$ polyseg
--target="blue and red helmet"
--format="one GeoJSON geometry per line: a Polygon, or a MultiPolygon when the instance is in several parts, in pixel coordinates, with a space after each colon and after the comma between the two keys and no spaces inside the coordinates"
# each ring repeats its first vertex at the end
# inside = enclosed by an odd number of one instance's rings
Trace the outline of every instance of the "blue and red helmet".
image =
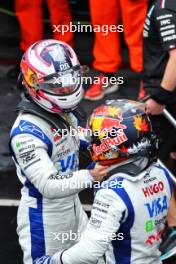
{"type": "Polygon", "coordinates": [[[98,162],[103,165],[108,165],[117,164],[129,160],[133,160],[139,157],[148,157],[148,163],[157,158],[157,141],[156,137],[153,132],[150,120],[148,116],[145,111],[145,104],[134,101],[126,100],[122,100],[113,100],[107,101],[104,105],[100,106],[94,110],[88,122],[88,128],[91,129],[91,143],[89,149],[93,160],[98,162]]]}

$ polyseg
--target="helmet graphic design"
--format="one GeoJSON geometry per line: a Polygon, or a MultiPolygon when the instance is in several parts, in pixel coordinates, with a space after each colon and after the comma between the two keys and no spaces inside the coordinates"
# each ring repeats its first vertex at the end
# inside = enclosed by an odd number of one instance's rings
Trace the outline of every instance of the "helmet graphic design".
{"type": "Polygon", "coordinates": [[[75,53],[71,47],[65,43],[57,40],[48,39],[37,42],[30,46],[24,54],[21,61],[21,70],[22,74],[23,82],[28,94],[32,100],[42,107],[51,112],[57,113],[63,111],[71,111],[76,108],[78,104],[82,98],[83,91],[81,81],[81,67],[77,57],[75,53]]]}
{"type": "Polygon", "coordinates": [[[88,122],[88,128],[92,130],[91,143],[89,149],[93,160],[99,162],[104,165],[110,165],[120,163],[133,158],[145,156],[150,156],[150,161],[157,157],[157,141],[152,131],[151,123],[145,111],[145,105],[134,101],[126,100],[112,100],[105,103],[105,104],[95,109],[88,122]]]}

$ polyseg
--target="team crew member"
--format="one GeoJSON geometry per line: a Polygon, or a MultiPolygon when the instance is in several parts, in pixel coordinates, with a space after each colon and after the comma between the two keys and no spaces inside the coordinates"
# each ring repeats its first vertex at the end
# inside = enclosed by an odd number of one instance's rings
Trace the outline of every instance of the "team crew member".
{"type": "MultiPolygon", "coordinates": [[[[17,54],[17,64],[13,68],[8,71],[7,76],[9,78],[17,79],[20,71],[20,61],[23,54],[26,49],[35,42],[43,39],[43,13],[42,9],[43,0],[15,0],[15,10],[16,14],[20,27],[20,47],[19,54],[17,54]]],[[[54,30],[54,25],[58,26],[61,25],[69,25],[72,20],[69,4],[67,0],[47,0],[46,2],[48,7],[50,18],[51,27],[53,31],[53,38],[58,40],[63,41],[72,46],[73,46],[73,33],[69,31],[63,34],[58,30],[54,30]]]]}
{"type": "Polygon", "coordinates": [[[78,153],[80,145],[79,139],[75,133],[75,137],[66,133],[61,133],[63,130],[69,132],[70,128],[76,128],[77,124],[77,120],[72,112],[78,105],[82,97],[82,88],[80,80],[81,73],[79,62],[75,53],[71,47],[63,42],[52,40],[44,40],[35,43],[26,50],[21,62],[21,67],[24,89],[28,99],[23,100],[19,106],[19,115],[16,120],[11,131],[10,140],[11,149],[17,170],[18,176],[23,185],[22,192],[22,196],[18,212],[18,226],[17,230],[20,244],[24,254],[24,264],[33,264],[37,258],[47,254],[53,255],[59,249],[64,249],[74,244],[74,242],[68,239],[63,242],[60,238],[64,235],[69,235],[69,232],[77,233],[82,231],[87,222],[87,216],[83,210],[78,196],[78,192],[90,185],[93,180],[101,180],[106,174],[106,167],[99,165],[91,170],[82,170],[78,171],[78,153]]]}
{"type": "MultiPolygon", "coordinates": [[[[146,94],[152,97],[146,102],[147,106],[147,111],[152,114],[151,119],[154,131],[158,136],[160,140],[160,150],[159,157],[165,162],[167,161],[172,151],[175,152],[174,146],[176,145],[175,131],[170,123],[161,114],[165,106],[174,117],[176,117],[176,77],[175,73],[176,63],[176,6],[174,0],[157,0],[151,1],[151,5],[145,22],[143,35],[144,51],[144,86],[146,94]]],[[[162,250],[164,252],[169,256],[168,252],[172,251],[172,255],[176,250],[176,244],[172,241],[176,241],[175,233],[176,219],[176,206],[174,201],[173,201],[168,217],[168,224],[170,227],[168,230],[168,238],[163,245],[162,250]]],[[[172,154],[173,158],[176,155],[172,154]]]]}
{"type": "Polygon", "coordinates": [[[87,263],[91,264],[96,263],[101,256],[106,252],[106,264],[112,264],[116,263],[125,264],[139,264],[143,263],[148,264],[161,264],[159,248],[161,234],[165,226],[165,222],[170,199],[172,194],[172,184],[168,171],[157,162],[157,141],[152,132],[150,120],[144,111],[144,105],[136,102],[125,100],[113,100],[95,110],[90,118],[89,125],[93,132],[99,130],[100,132],[98,136],[93,135],[90,149],[93,160],[102,164],[109,166],[107,177],[98,190],[96,194],[90,219],[87,227],[79,243],[67,250],[56,253],[53,257],[45,256],[45,262],[40,259],[35,263],[66,264],[80,264],[87,263]]]}
{"type": "MultiPolygon", "coordinates": [[[[176,116],[176,112],[172,106],[176,103],[176,91],[174,91],[176,84],[176,79],[174,71],[176,64],[176,9],[175,5],[172,0],[167,0],[163,1],[155,0],[148,13],[144,27],[143,40],[144,38],[144,87],[147,94],[151,95],[152,99],[149,99],[146,103],[148,112],[154,115],[162,113],[164,106],[168,106],[176,116]]],[[[175,131],[169,131],[165,134],[164,126],[168,127],[167,123],[165,119],[157,116],[152,118],[154,128],[156,127],[156,132],[160,132],[157,128],[160,122],[161,132],[161,138],[166,142],[166,135],[168,139],[168,133],[172,133],[169,138],[169,142],[167,142],[168,147],[166,148],[166,143],[160,151],[163,153],[162,159],[167,159],[170,149],[173,144],[173,135],[175,131]]]]}
{"type": "Polygon", "coordinates": [[[147,100],[148,111],[155,115],[160,114],[162,111],[164,106],[172,103],[174,98],[173,98],[176,94],[174,91],[176,87],[176,78],[174,73],[174,69],[176,66],[176,10],[175,3],[171,0],[161,1],[157,0],[152,2],[154,2],[149,12],[145,23],[144,30],[144,86],[147,92],[152,95],[153,100],[147,100]],[[155,31],[158,34],[154,34],[155,31]]]}
{"type": "Polygon", "coordinates": [[[103,77],[106,76],[110,79],[114,73],[118,71],[122,62],[120,44],[120,36],[121,32],[124,32],[124,37],[129,50],[129,54],[130,64],[131,68],[136,72],[141,72],[143,68],[142,47],[142,35],[143,27],[147,12],[147,0],[139,0],[135,1],[129,0],[113,0],[109,1],[105,0],[90,0],[90,10],[92,25],[99,25],[103,28],[103,27],[108,25],[108,34],[104,34],[103,30],[99,32],[95,30],[95,39],[93,51],[94,58],[93,65],[92,65],[96,75],[99,76],[100,84],[95,84],[91,86],[89,90],[85,94],[84,98],[91,100],[98,100],[104,96],[104,94],[113,92],[118,89],[118,85],[114,85],[114,83],[109,83],[105,90],[103,87],[103,77]],[[123,27],[119,24],[122,20],[123,27]]]}
{"type": "MultiPolygon", "coordinates": [[[[21,36],[20,49],[24,51],[31,45],[35,42],[41,40],[43,37],[43,25],[42,4],[43,0],[34,1],[34,0],[30,1],[26,0],[16,0],[15,3],[16,14],[20,24],[21,36]]],[[[71,20],[72,20],[68,2],[67,0],[46,0],[50,15],[50,21],[53,29],[53,25],[69,25],[71,20]]],[[[53,33],[53,37],[58,40],[63,41],[70,45],[73,44],[73,33],[69,31],[63,34],[57,30],[53,33]]]]}

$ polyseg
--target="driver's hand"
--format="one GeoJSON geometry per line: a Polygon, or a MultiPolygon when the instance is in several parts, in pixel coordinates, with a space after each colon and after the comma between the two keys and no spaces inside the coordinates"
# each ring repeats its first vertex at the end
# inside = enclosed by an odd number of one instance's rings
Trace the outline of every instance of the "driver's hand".
{"type": "Polygon", "coordinates": [[[154,100],[152,99],[148,99],[146,102],[146,110],[147,114],[156,115],[162,114],[165,107],[164,105],[161,105],[154,100]]]}
{"type": "Polygon", "coordinates": [[[96,164],[94,168],[94,169],[89,170],[92,177],[93,177],[94,181],[102,181],[105,176],[106,178],[108,170],[108,166],[104,166],[97,164],[96,164]]]}

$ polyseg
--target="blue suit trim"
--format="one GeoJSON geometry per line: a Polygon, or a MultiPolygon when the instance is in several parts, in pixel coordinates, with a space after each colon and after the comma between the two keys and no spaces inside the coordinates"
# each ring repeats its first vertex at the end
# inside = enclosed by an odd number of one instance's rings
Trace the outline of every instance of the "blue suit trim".
{"type": "Polygon", "coordinates": [[[50,256],[44,256],[40,258],[37,258],[34,262],[33,260],[33,264],[52,264],[52,260],[50,256]]]}
{"type": "MultiPolygon", "coordinates": [[[[30,225],[31,247],[31,256],[34,264],[37,263],[47,263],[49,264],[51,260],[50,258],[43,257],[45,254],[45,239],[44,234],[43,213],[43,206],[42,195],[28,179],[23,171],[21,170],[22,176],[23,174],[26,178],[24,185],[28,188],[30,197],[36,198],[37,204],[37,208],[35,208],[29,207],[29,219],[30,225]],[[36,260],[37,258],[41,258],[41,261],[40,259],[36,260]]],[[[21,134],[30,134],[38,138],[44,142],[47,145],[48,149],[48,154],[51,158],[53,148],[51,140],[49,139],[39,127],[34,124],[30,122],[25,120],[21,120],[18,127],[15,128],[12,132],[10,136],[10,140],[9,144],[11,152],[16,162],[18,163],[14,153],[11,147],[11,141],[14,136],[21,134]]]]}
{"type": "Polygon", "coordinates": [[[169,173],[168,170],[160,165],[158,166],[157,167],[163,171],[168,181],[169,186],[170,188],[170,192],[172,196],[173,187],[173,183],[169,173]]]}
{"type": "Polygon", "coordinates": [[[80,139],[80,148],[82,151],[87,150],[88,146],[89,146],[89,142],[88,142],[84,140],[80,139]]]}
{"type": "Polygon", "coordinates": [[[43,215],[43,209],[42,196],[41,198],[37,198],[37,208],[33,208],[29,207],[29,218],[30,224],[31,242],[31,254],[33,261],[37,258],[45,255],[45,239],[44,234],[43,215]]]}
{"type": "MultiPolygon", "coordinates": [[[[14,129],[13,130],[10,135],[10,140],[9,144],[10,144],[13,137],[20,134],[29,134],[33,135],[41,140],[47,145],[48,149],[48,154],[51,158],[53,147],[51,140],[44,134],[44,133],[39,127],[34,124],[30,122],[25,120],[21,120],[18,126],[14,129]]],[[[14,155],[14,154],[10,145],[10,150],[11,150],[13,157],[14,155]]]]}
{"type": "MultiPolygon", "coordinates": [[[[44,262],[35,262],[36,258],[38,258],[44,256],[46,252],[45,251],[45,240],[44,233],[43,214],[43,206],[42,195],[28,179],[27,178],[24,185],[28,188],[30,197],[36,198],[37,204],[37,208],[35,208],[29,207],[29,220],[30,226],[31,246],[31,256],[34,264],[36,263],[40,263],[42,264],[44,262]]],[[[24,172],[22,170],[21,173],[25,176],[24,172]]],[[[47,262],[48,264],[51,262],[47,262]]]]}
{"type": "MultiPolygon", "coordinates": [[[[119,177],[117,178],[109,181],[108,186],[109,189],[111,189],[122,199],[126,206],[128,210],[128,215],[124,223],[121,219],[121,224],[118,233],[123,233],[124,235],[124,239],[122,240],[113,240],[112,243],[116,264],[130,264],[131,262],[131,236],[130,231],[134,223],[135,215],[134,208],[131,201],[129,196],[125,189],[124,190],[123,186],[119,187],[118,182],[123,182],[123,177],[119,177]],[[112,186],[113,182],[114,184],[112,188],[112,186]],[[114,185],[117,184],[116,186],[114,185]]],[[[124,217],[124,211],[122,217],[123,219],[124,217]]]]}

